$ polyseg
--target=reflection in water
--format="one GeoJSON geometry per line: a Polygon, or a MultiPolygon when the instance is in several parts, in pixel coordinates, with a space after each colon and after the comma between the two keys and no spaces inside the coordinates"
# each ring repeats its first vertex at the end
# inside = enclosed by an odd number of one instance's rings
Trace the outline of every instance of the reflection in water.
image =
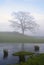
{"type": "MultiPolygon", "coordinates": [[[[0,43],[0,65],[1,65],[14,64],[19,63],[19,57],[17,56],[12,56],[12,53],[17,52],[22,50],[21,46],[22,48],[22,44],[18,43],[19,44],[15,44],[11,43],[12,44],[8,43],[4,43],[6,44],[2,43],[4,44],[0,43]],[[8,54],[5,54],[5,52],[3,53],[4,48],[6,50],[7,49],[8,50],[8,54]]],[[[36,46],[36,45],[40,47],[39,52],[40,53],[44,53],[44,44],[40,43],[42,44],[37,44],[33,43],[35,44],[30,43],[32,44],[27,43],[25,44],[24,42],[24,50],[27,51],[32,52],[36,52],[34,50],[34,46],[36,46]]],[[[27,57],[26,58],[27,60],[27,57]]]]}

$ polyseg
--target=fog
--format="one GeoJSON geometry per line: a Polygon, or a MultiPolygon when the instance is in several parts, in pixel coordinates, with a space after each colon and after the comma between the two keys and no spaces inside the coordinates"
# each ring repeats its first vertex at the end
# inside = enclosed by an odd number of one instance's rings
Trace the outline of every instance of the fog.
{"type": "MultiPolygon", "coordinates": [[[[4,32],[13,32],[15,30],[9,25],[12,23],[6,22],[7,23],[3,22],[1,23],[0,24],[0,33],[1,31],[4,32]]],[[[29,35],[40,36],[44,36],[44,23],[43,22],[39,24],[40,26],[38,31],[35,32],[37,33],[33,33],[29,31],[25,31],[25,34],[29,35]]],[[[20,30],[19,32],[21,32],[20,30]]],[[[17,31],[17,30],[16,29],[16,31],[17,31]]]]}
{"type": "MultiPolygon", "coordinates": [[[[39,0],[40,1],[36,0],[30,0],[32,1],[28,0],[21,0],[23,1],[19,0],[20,1],[16,0],[17,1],[13,0],[1,0],[3,1],[0,0],[0,31],[3,31],[1,32],[5,31],[9,31],[13,32],[14,30],[11,26],[10,28],[10,24],[11,24],[8,20],[12,19],[12,16],[11,15],[14,10],[14,12],[17,11],[23,11],[30,12],[30,13],[34,18],[36,23],[38,23],[40,27],[39,26],[39,30],[35,33],[31,33],[33,32],[26,31],[25,34],[39,36],[44,36],[44,3],[43,5],[44,1],[42,0],[43,1],[39,0]]],[[[21,31],[20,30],[20,32],[21,32],[21,31]]]]}

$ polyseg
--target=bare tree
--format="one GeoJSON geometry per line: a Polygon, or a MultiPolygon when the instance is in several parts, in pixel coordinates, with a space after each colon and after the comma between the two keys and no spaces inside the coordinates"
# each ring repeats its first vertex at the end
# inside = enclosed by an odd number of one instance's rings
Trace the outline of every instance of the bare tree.
{"type": "MultiPolygon", "coordinates": [[[[34,16],[31,16],[29,12],[25,12],[19,11],[21,12],[13,12],[12,17],[13,15],[13,20],[10,20],[11,24],[12,22],[11,26],[15,29],[17,30],[17,29],[21,30],[24,35],[25,30],[26,31],[28,31],[28,30],[33,32],[34,31],[38,29],[38,25],[35,21],[33,17],[34,16]]],[[[23,46],[24,46],[24,45],[23,44],[23,46]]]]}

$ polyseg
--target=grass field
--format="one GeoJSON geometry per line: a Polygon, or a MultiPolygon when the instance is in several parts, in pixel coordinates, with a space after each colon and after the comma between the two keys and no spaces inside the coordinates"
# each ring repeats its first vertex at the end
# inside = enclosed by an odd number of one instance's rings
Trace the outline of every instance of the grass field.
{"type": "Polygon", "coordinates": [[[24,35],[22,34],[20,34],[16,32],[0,32],[0,43],[44,43],[44,38],[37,37],[24,35]]]}

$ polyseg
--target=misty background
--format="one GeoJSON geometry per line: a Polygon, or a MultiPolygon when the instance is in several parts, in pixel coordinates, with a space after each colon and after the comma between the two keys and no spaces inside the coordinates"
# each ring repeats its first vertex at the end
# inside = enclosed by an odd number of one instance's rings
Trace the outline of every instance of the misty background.
{"type": "Polygon", "coordinates": [[[37,36],[44,36],[44,0],[0,0],[0,31],[2,32],[6,32],[4,31],[9,32],[11,31],[12,33],[14,30],[11,26],[10,28],[10,24],[11,24],[8,20],[12,19],[12,12],[20,11],[29,12],[30,12],[30,13],[35,19],[35,23],[36,21],[39,25],[40,26],[38,31],[37,32],[33,34],[32,32],[25,32],[25,34],[37,36]]]}

